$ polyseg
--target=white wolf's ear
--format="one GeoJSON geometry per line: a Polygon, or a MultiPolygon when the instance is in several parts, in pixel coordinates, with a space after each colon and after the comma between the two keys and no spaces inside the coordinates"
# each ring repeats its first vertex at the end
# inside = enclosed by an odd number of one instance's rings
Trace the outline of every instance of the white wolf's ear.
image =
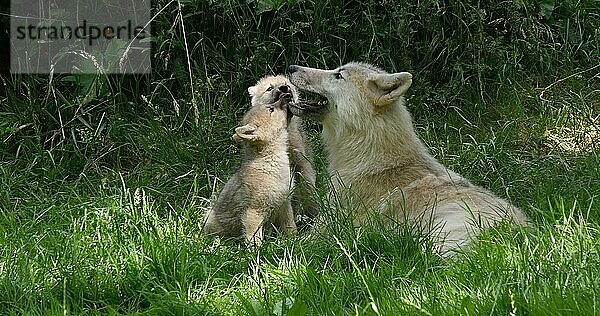
{"type": "Polygon", "coordinates": [[[247,89],[247,90],[250,96],[253,97],[255,95],[257,87],[256,86],[252,86],[247,89]]]}
{"type": "Polygon", "coordinates": [[[235,134],[232,136],[232,140],[238,142],[243,140],[247,140],[251,141],[258,140],[259,136],[254,133],[256,131],[257,127],[257,126],[252,124],[248,124],[246,125],[237,127],[235,130],[235,134]]]}
{"type": "Polygon", "coordinates": [[[379,73],[370,75],[367,79],[367,84],[371,90],[375,93],[375,105],[379,107],[387,106],[392,104],[399,98],[404,95],[412,83],[412,75],[407,72],[402,72],[393,74],[379,73]]]}

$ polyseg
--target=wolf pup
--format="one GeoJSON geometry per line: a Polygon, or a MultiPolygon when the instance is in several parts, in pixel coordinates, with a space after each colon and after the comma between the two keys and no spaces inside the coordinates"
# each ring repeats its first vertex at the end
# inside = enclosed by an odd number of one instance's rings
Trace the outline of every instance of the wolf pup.
{"type": "Polygon", "coordinates": [[[291,94],[278,91],[273,91],[275,102],[257,104],[250,109],[242,120],[242,126],[237,127],[233,136],[233,140],[241,142],[243,147],[243,157],[242,164],[238,172],[231,177],[224,187],[213,207],[207,214],[203,232],[209,235],[217,235],[227,237],[233,237],[244,236],[246,241],[250,245],[260,245],[263,239],[263,226],[270,223],[287,235],[295,234],[296,230],[293,211],[290,203],[289,196],[293,181],[291,177],[288,153],[288,140],[287,125],[291,116],[288,112],[287,104],[291,101],[291,94]]]}
{"type": "Polygon", "coordinates": [[[347,187],[350,198],[340,197],[348,203],[349,198],[356,207],[355,224],[360,226],[367,222],[369,212],[376,210],[386,224],[407,220],[415,221],[425,233],[430,235],[442,254],[466,244],[470,236],[477,233],[481,228],[491,226],[503,221],[526,225],[527,219],[521,210],[483,188],[474,185],[458,174],[444,167],[431,155],[414,130],[411,116],[404,104],[404,95],[412,83],[412,75],[407,72],[390,74],[369,64],[359,63],[350,63],[333,70],[325,70],[296,66],[290,66],[290,80],[297,88],[318,94],[322,98],[317,101],[302,101],[290,105],[290,110],[296,115],[314,119],[323,125],[322,137],[328,154],[329,168],[336,193],[347,187]]]}
{"type": "MultiPolygon", "coordinates": [[[[292,117],[287,129],[289,137],[289,142],[290,162],[296,185],[292,194],[292,204],[295,212],[300,212],[310,218],[314,218],[318,213],[318,206],[314,199],[313,191],[315,186],[316,173],[312,165],[310,145],[308,145],[303,131],[301,118],[295,116],[292,117]]],[[[294,102],[298,102],[298,91],[290,82],[288,78],[284,76],[279,75],[277,76],[267,76],[258,81],[254,86],[248,88],[248,92],[251,97],[251,102],[252,106],[263,104],[271,103],[275,101],[275,96],[274,91],[278,91],[282,93],[290,93],[294,102]]]]}

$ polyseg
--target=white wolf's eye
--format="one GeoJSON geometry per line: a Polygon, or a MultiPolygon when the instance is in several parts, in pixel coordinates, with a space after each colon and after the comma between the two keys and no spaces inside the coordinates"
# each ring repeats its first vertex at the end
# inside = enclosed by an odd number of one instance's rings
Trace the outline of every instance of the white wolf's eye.
{"type": "Polygon", "coordinates": [[[273,87],[271,86],[267,88],[266,91],[268,92],[273,90],[273,87]]]}
{"type": "Polygon", "coordinates": [[[272,107],[268,107],[269,112],[272,113],[273,113],[275,109],[272,107]]]}
{"type": "Polygon", "coordinates": [[[344,79],[341,73],[337,72],[339,73],[334,73],[335,80],[336,79],[344,79]]]}

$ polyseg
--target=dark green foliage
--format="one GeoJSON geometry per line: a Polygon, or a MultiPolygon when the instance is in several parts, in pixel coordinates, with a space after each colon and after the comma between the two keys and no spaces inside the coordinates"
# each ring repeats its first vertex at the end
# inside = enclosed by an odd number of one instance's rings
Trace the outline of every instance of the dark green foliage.
{"type": "MultiPolygon", "coordinates": [[[[230,164],[221,168],[203,158],[213,151],[229,138],[231,129],[247,107],[248,99],[245,89],[265,74],[286,72],[288,65],[295,63],[319,67],[335,67],[351,60],[368,61],[390,71],[411,71],[416,76],[413,88],[417,106],[413,111],[418,122],[428,113],[448,115],[446,106],[455,106],[478,119],[482,110],[474,107],[490,104],[484,113],[502,120],[502,110],[489,103],[491,98],[501,98],[500,87],[522,83],[523,79],[530,85],[548,85],[559,77],[594,65],[600,57],[598,32],[600,21],[594,13],[595,1],[564,2],[544,1],[519,2],[473,1],[454,2],[434,1],[417,2],[357,1],[182,1],[182,21],[178,20],[177,2],[156,1],[155,12],[169,4],[153,23],[155,38],[153,57],[154,74],[147,76],[59,76],[52,78],[37,76],[3,76],[3,108],[0,132],[3,139],[1,155],[7,160],[37,156],[46,150],[51,153],[55,171],[64,179],[75,180],[84,175],[102,173],[103,168],[127,172],[151,164],[153,154],[163,161],[168,176],[177,176],[193,170],[197,173],[210,169],[219,173],[230,169],[230,164]],[[190,86],[182,22],[185,26],[193,85],[190,86]],[[194,106],[198,108],[198,120],[196,124],[194,106]]],[[[143,184],[152,183],[152,179],[139,179],[143,184]]]]}

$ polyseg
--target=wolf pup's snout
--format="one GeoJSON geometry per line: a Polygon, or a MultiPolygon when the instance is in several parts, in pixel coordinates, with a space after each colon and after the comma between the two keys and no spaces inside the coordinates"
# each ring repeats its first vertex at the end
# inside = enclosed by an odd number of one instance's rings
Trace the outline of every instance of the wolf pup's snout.
{"type": "Polygon", "coordinates": [[[291,101],[292,99],[292,94],[290,93],[284,93],[280,95],[280,99],[286,101],[286,103],[291,101]]]}
{"type": "Polygon", "coordinates": [[[294,72],[298,71],[298,66],[296,65],[290,65],[289,68],[290,73],[294,73],[294,72]]]}
{"type": "Polygon", "coordinates": [[[290,87],[287,85],[283,85],[278,88],[279,90],[280,91],[284,93],[288,93],[290,91],[290,87]]]}
{"type": "Polygon", "coordinates": [[[289,103],[290,104],[292,101],[293,97],[291,93],[282,93],[278,96],[277,101],[276,101],[271,105],[274,107],[280,109],[287,109],[289,103]]]}

